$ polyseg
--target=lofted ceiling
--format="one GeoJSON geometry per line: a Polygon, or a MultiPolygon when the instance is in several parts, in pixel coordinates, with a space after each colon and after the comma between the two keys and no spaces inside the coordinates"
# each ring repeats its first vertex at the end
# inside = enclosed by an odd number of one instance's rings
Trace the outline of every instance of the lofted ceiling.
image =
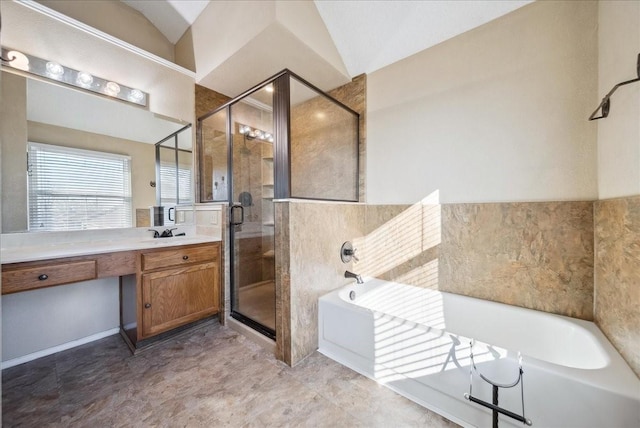
{"type": "Polygon", "coordinates": [[[370,73],[488,22],[532,2],[534,0],[412,0],[317,0],[313,1],[275,0],[246,1],[166,0],[120,0],[141,12],[174,44],[188,28],[192,27],[197,82],[231,96],[235,95],[284,68],[292,69],[324,90],[331,89],[362,73],[370,73]],[[215,44],[211,40],[221,40],[225,45],[215,44]],[[199,45],[198,38],[207,40],[199,45]]]}
{"type": "Polygon", "coordinates": [[[170,42],[174,44],[180,39],[185,32],[193,23],[201,13],[209,4],[209,0],[120,0],[120,1],[141,12],[155,27],[159,29],[170,42]]]}

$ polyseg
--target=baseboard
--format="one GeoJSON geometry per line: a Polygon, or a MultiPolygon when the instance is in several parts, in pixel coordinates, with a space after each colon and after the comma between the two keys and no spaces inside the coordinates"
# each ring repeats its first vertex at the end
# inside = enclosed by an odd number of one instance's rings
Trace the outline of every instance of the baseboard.
{"type": "Polygon", "coordinates": [[[2,370],[44,357],[62,351],[66,350],[110,336],[120,333],[118,327],[68,342],[49,348],[9,360],[1,362],[1,368],[2,370]]]}

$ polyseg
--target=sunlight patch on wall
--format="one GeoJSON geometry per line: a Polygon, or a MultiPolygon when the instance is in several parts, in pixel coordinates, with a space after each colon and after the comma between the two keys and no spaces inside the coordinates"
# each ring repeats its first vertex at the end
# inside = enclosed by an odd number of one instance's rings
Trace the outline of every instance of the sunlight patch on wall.
{"type": "MultiPolygon", "coordinates": [[[[429,250],[435,250],[441,242],[441,207],[439,203],[439,193],[437,191],[401,212],[374,229],[364,237],[356,241],[356,245],[361,249],[361,261],[356,268],[367,276],[381,277],[399,274],[415,278],[411,283],[437,289],[437,264],[434,277],[433,265],[424,266],[425,262],[424,257],[429,250]],[[427,283],[419,283],[414,280],[425,279],[427,283]]],[[[384,217],[385,213],[398,208],[393,206],[367,206],[372,218],[384,217]]]]}
{"type": "Polygon", "coordinates": [[[434,259],[404,274],[397,276],[395,280],[402,283],[430,289],[437,290],[439,285],[438,276],[438,270],[439,266],[438,259],[434,259]]]}

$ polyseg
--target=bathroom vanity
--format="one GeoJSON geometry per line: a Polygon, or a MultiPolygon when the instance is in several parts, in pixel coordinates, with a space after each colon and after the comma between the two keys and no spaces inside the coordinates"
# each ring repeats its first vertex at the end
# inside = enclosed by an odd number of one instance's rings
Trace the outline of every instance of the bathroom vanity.
{"type": "Polygon", "coordinates": [[[195,236],[188,238],[148,239],[142,240],[89,242],[25,248],[3,249],[2,280],[2,294],[17,293],[109,277],[119,277],[120,291],[120,333],[134,352],[192,324],[220,313],[220,267],[221,263],[220,244],[215,238],[195,236]]]}
{"type": "Polygon", "coordinates": [[[144,346],[149,339],[190,323],[206,318],[219,313],[220,291],[220,243],[207,243],[163,249],[139,251],[136,257],[136,280],[133,286],[125,282],[121,283],[121,307],[122,331],[134,347],[144,346]],[[127,313],[128,303],[136,302],[135,308],[127,313]],[[133,321],[135,316],[135,323],[125,321],[133,321]]]}

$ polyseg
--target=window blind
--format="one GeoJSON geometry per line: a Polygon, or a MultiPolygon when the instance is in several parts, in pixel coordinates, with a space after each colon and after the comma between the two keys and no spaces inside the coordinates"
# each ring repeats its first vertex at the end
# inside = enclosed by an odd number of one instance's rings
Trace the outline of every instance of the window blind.
{"type": "Polygon", "coordinates": [[[161,199],[161,205],[174,204],[179,204],[192,203],[192,172],[190,166],[178,165],[177,171],[178,179],[178,183],[176,183],[176,162],[160,161],[161,199]]]}
{"type": "Polygon", "coordinates": [[[132,227],[131,160],[128,156],[29,142],[28,149],[29,227],[30,231],[56,231],[132,227]]]}

